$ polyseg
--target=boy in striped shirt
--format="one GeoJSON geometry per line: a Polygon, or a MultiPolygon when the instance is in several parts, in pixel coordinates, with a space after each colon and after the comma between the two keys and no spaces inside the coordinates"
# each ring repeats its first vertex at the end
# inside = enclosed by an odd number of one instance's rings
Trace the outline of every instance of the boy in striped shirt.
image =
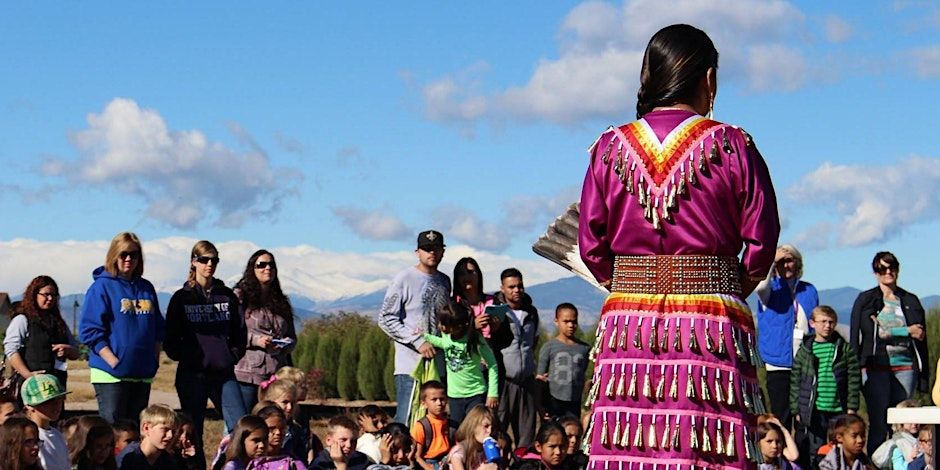
{"type": "Polygon", "coordinates": [[[789,402],[791,412],[797,421],[798,435],[802,435],[800,452],[801,456],[815,455],[818,448],[826,443],[829,420],[838,415],[847,413],[853,414],[858,410],[861,379],[856,350],[835,330],[838,320],[837,313],[829,306],[822,305],[813,309],[810,324],[815,334],[806,336],[794,359],[792,371],[789,402]]]}

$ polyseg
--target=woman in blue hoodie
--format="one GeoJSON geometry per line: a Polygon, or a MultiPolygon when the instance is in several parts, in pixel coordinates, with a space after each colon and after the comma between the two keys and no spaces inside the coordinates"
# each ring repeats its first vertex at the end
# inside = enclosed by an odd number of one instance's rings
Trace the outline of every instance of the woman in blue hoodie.
{"type": "Polygon", "coordinates": [[[201,455],[202,435],[207,399],[211,399],[217,410],[221,410],[227,431],[231,431],[239,419],[248,412],[243,406],[239,387],[234,374],[234,366],[244,354],[247,339],[244,321],[239,312],[238,301],[233,291],[213,276],[220,261],[218,249],[208,241],[203,240],[196,243],[191,251],[189,275],[185,284],[172,296],[167,309],[167,330],[163,348],[170,358],[179,361],[175,383],[181,409],[192,417],[197,452],[201,455]]]}
{"type": "Polygon", "coordinates": [[[152,380],[157,370],[160,348],[164,335],[164,321],[153,285],[143,277],[144,261],[140,239],[134,233],[124,232],[114,237],[107,252],[104,265],[93,271],[94,282],[86,293],[80,321],[80,338],[89,348],[90,381],[94,385],[100,415],[111,423],[123,419],[137,420],[140,413],[148,404],[152,380]]]}

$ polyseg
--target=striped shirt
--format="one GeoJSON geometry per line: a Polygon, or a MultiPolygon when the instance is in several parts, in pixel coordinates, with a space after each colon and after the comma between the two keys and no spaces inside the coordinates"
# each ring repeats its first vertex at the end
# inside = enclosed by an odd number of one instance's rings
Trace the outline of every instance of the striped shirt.
{"type": "Polygon", "coordinates": [[[835,343],[829,342],[818,342],[814,341],[812,347],[813,355],[818,359],[817,386],[816,408],[822,411],[833,412],[839,412],[843,411],[838,399],[836,384],[832,366],[836,348],[835,343]]]}

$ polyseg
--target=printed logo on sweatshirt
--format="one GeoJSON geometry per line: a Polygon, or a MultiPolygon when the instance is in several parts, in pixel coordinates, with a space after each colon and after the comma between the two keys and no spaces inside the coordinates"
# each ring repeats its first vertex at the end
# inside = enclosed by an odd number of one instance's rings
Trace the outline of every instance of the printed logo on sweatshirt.
{"type": "Polygon", "coordinates": [[[147,315],[151,313],[152,307],[152,301],[148,299],[143,299],[133,300],[126,298],[121,298],[121,313],[128,314],[133,313],[139,315],[147,315]]]}
{"type": "Polygon", "coordinates": [[[203,323],[224,321],[228,321],[230,317],[229,312],[229,303],[223,301],[222,303],[193,305],[185,305],[183,306],[187,319],[190,323],[203,323]]]}

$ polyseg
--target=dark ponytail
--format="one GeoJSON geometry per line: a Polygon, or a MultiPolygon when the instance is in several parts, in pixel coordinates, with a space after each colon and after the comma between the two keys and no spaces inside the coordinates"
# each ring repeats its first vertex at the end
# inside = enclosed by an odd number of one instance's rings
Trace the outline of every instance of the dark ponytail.
{"type": "Polygon", "coordinates": [[[653,35],[645,52],[641,72],[640,86],[637,96],[637,119],[658,107],[674,105],[680,103],[689,103],[693,98],[699,82],[710,68],[718,68],[718,53],[713,43],[706,33],[690,25],[676,24],[664,28],[653,35]]]}

